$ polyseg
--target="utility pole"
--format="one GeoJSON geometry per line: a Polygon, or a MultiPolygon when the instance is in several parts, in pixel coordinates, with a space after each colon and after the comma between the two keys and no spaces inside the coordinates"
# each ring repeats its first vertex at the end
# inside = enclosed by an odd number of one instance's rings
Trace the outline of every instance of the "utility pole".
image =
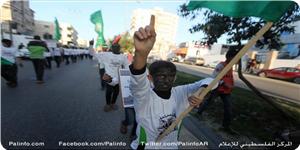
{"type": "Polygon", "coordinates": [[[13,43],[12,30],[12,21],[9,21],[9,31],[10,39],[13,43]]]}

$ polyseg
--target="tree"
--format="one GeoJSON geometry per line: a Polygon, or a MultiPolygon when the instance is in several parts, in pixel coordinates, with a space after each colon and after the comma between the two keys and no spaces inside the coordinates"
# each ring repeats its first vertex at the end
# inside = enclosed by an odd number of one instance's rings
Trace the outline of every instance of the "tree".
{"type": "MultiPolygon", "coordinates": [[[[180,6],[179,15],[186,18],[190,18],[190,20],[196,19],[202,13],[204,17],[204,23],[200,23],[191,27],[189,30],[192,33],[196,32],[203,31],[206,36],[204,39],[206,40],[208,44],[212,44],[216,42],[221,35],[227,34],[228,37],[227,42],[230,43],[235,43],[240,47],[243,40],[248,40],[255,35],[256,32],[266,23],[264,20],[251,17],[240,18],[236,18],[228,17],[213,11],[205,9],[200,9],[192,11],[187,11],[187,6],[188,5],[184,4],[180,6]]],[[[294,33],[294,26],[289,25],[294,21],[299,20],[300,14],[300,10],[298,5],[295,5],[294,7],[286,12],[278,22],[274,23],[273,27],[265,34],[261,40],[257,42],[256,47],[262,47],[266,45],[269,49],[280,49],[282,45],[280,41],[280,37],[281,33],[285,32],[290,33],[294,33]]]]}
{"type": "Polygon", "coordinates": [[[125,34],[121,35],[121,39],[120,39],[119,43],[121,47],[121,50],[124,52],[128,53],[132,53],[134,48],[133,41],[133,39],[127,31],[125,34]]]}
{"type": "MultiPolygon", "coordinates": [[[[238,50],[242,49],[242,41],[247,40],[254,36],[259,29],[267,23],[264,20],[256,18],[251,17],[237,18],[228,17],[214,11],[205,9],[198,9],[191,11],[187,10],[187,4],[182,4],[179,9],[179,14],[181,17],[190,18],[191,21],[200,17],[205,17],[201,19],[205,20],[204,21],[193,26],[188,30],[192,33],[201,31],[204,32],[205,36],[204,38],[209,45],[217,42],[218,38],[223,35],[227,35],[228,39],[227,40],[228,43],[235,43],[238,50]]],[[[286,12],[280,19],[278,22],[274,23],[271,29],[264,34],[263,38],[256,43],[256,47],[263,48],[261,47],[267,46],[268,49],[275,49],[279,50],[281,48],[282,44],[279,37],[283,32],[292,33],[295,31],[294,26],[290,26],[292,22],[299,20],[300,16],[300,10],[298,5],[294,5],[294,7],[286,12]]],[[[258,90],[243,76],[241,67],[241,62],[240,60],[238,70],[239,78],[256,94],[261,97],[265,100],[276,109],[282,113],[283,117],[293,119],[285,115],[285,113],[274,104],[269,98],[265,96],[258,90]]]]}

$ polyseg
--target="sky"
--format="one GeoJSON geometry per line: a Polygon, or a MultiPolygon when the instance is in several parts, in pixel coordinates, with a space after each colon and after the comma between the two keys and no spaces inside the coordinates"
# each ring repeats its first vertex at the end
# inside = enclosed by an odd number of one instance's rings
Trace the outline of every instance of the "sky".
{"type": "MultiPolygon", "coordinates": [[[[35,19],[40,20],[54,22],[55,17],[61,22],[69,23],[76,29],[78,33],[78,37],[83,39],[90,40],[98,36],[94,30],[95,26],[90,21],[90,15],[94,12],[100,10],[102,11],[102,13],[104,24],[104,38],[113,38],[114,36],[129,30],[130,28],[130,23],[132,16],[133,10],[140,8],[143,9],[152,9],[156,7],[162,8],[164,11],[178,15],[178,10],[180,5],[189,1],[187,0],[152,0],[154,1],[146,0],[77,0],[29,0],[30,4],[30,8],[35,11],[35,19]]],[[[200,40],[205,37],[202,32],[190,33],[188,29],[200,22],[202,17],[201,16],[196,19],[192,21],[187,18],[179,17],[178,25],[175,40],[176,44],[187,41],[200,40]]],[[[218,41],[218,43],[226,44],[226,36],[222,36],[218,41]]],[[[299,4],[300,0],[295,1],[299,4]]]]}
{"type": "MultiPolygon", "coordinates": [[[[152,9],[156,7],[162,8],[164,11],[178,15],[179,6],[187,1],[183,0],[171,1],[148,1],[142,0],[130,1],[114,0],[108,1],[84,0],[86,1],[74,0],[46,0],[30,0],[30,8],[35,11],[35,19],[40,20],[54,22],[55,17],[61,22],[69,23],[76,29],[78,33],[78,37],[83,39],[90,40],[96,38],[97,34],[94,30],[95,26],[90,21],[90,15],[94,12],[100,10],[102,11],[102,13],[104,24],[104,38],[113,38],[114,36],[129,30],[133,10],[140,8],[143,9],[152,9]]],[[[176,44],[182,42],[196,40],[200,40],[204,37],[203,33],[195,33],[191,34],[188,30],[190,27],[200,21],[191,21],[187,18],[179,17],[177,32],[175,40],[176,44]]]]}

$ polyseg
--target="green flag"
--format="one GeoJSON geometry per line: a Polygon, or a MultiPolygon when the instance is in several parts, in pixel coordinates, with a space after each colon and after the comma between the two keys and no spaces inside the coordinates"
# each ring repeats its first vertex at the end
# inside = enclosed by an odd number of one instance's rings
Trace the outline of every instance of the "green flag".
{"type": "Polygon", "coordinates": [[[96,49],[98,46],[102,46],[106,45],[103,33],[104,24],[103,23],[102,14],[100,9],[99,11],[97,11],[92,14],[91,13],[90,20],[94,25],[95,23],[95,30],[98,35],[96,45],[96,49]]]}
{"type": "Polygon", "coordinates": [[[61,39],[60,27],[58,21],[56,17],[55,18],[55,40],[58,41],[61,39]]]}
{"type": "Polygon", "coordinates": [[[190,1],[187,7],[188,10],[195,10],[195,9],[203,7],[208,8],[215,11],[223,14],[227,16],[239,18],[252,16],[261,18],[269,22],[277,22],[285,12],[295,4],[297,5],[295,2],[291,1],[190,1]]]}

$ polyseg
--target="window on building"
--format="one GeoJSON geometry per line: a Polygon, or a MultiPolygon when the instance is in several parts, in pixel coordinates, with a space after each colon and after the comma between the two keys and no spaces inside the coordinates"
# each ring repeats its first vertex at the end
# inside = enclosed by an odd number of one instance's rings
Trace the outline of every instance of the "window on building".
{"type": "Polygon", "coordinates": [[[51,34],[47,33],[46,32],[43,36],[44,39],[52,39],[53,37],[51,34]]]}
{"type": "Polygon", "coordinates": [[[45,28],[49,28],[49,25],[44,25],[45,28]]]}

